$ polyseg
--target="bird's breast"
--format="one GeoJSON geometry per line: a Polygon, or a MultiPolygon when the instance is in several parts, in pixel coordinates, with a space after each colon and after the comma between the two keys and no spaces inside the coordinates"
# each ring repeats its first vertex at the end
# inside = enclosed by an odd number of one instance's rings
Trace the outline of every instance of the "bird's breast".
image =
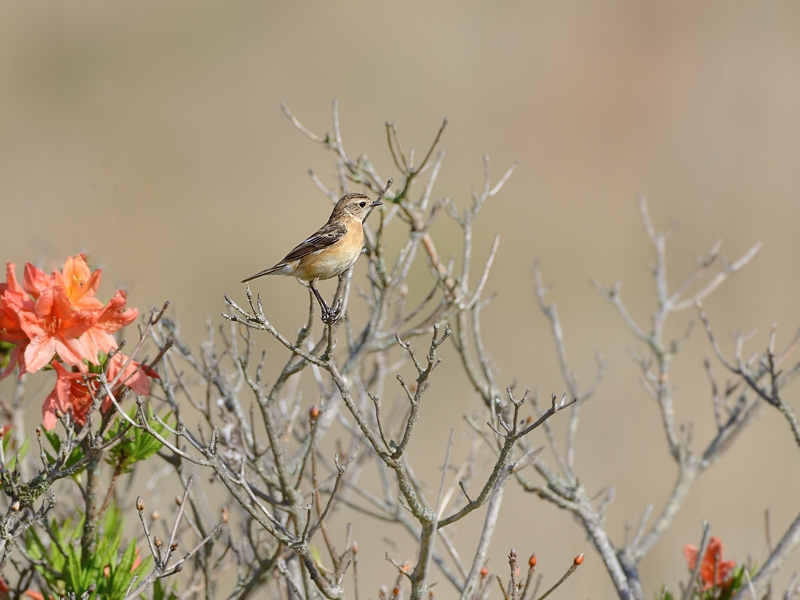
{"type": "Polygon", "coordinates": [[[308,255],[300,259],[296,276],[303,280],[324,279],[329,279],[337,276],[344,272],[358,259],[363,247],[363,232],[360,221],[355,228],[350,230],[340,241],[333,245],[308,255]]]}

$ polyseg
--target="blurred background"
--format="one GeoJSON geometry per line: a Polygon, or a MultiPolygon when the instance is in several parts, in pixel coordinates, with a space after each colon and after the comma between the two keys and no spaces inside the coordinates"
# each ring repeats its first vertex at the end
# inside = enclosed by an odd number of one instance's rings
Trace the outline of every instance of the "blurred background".
{"type": "MultiPolygon", "coordinates": [[[[483,313],[484,332],[501,384],[537,388],[545,397],[564,392],[546,322],[536,308],[530,269],[538,256],[562,317],[572,367],[585,386],[594,375],[594,352],[602,350],[608,366],[605,381],[583,412],[576,466],[589,490],[611,485],[617,492],[606,521],[614,540],[621,544],[624,526],[652,502],[659,511],[675,480],[655,405],[643,391],[626,348],[640,349],[613,309],[588,285],[591,277],[608,286],[620,279],[623,299],[644,328],[656,299],[648,268],[653,252],[639,220],[635,197],[645,194],[658,229],[676,225],[668,250],[670,283],[675,286],[718,238],[732,260],[761,240],[760,255],[704,304],[726,352],[732,349],[730,331],[758,328],[747,353],[765,348],[770,325],[777,322],[779,346],[800,326],[800,3],[711,0],[700,2],[366,2],[221,3],[202,1],[5,3],[0,12],[0,259],[21,265],[30,260],[49,271],[80,250],[104,271],[103,298],[116,286],[128,289],[130,305],[145,309],[169,299],[188,341],[201,341],[206,317],[218,324],[223,292],[243,299],[242,278],[274,263],[325,220],[331,205],[306,175],[311,167],[328,186],[335,186],[333,157],[298,133],[278,108],[282,101],[317,135],[331,130],[330,101],[338,98],[345,146],[352,155],[366,153],[384,177],[396,176],[386,144],[384,122],[396,122],[405,146],[425,150],[444,116],[451,119],[440,146],[447,154],[435,193],[466,207],[472,185],[482,186],[482,154],[489,154],[495,179],[517,158],[521,164],[501,193],[487,204],[476,226],[476,260],[485,256],[496,232],[502,241],[487,291],[500,295],[483,313]]],[[[725,544],[725,558],[763,562],[767,554],[763,510],[770,508],[774,542],[798,513],[800,454],[781,415],[765,408],[762,416],[696,485],[673,527],[641,565],[646,595],[686,578],[683,544],[699,542],[704,517],[725,544]]],[[[533,551],[551,584],[581,551],[588,559],[561,592],[561,597],[610,598],[615,594],[598,556],[570,516],[516,490],[507,495],[490,566],[501,573],[510,547],[526,558],[533,551]]],[[[460,376],[452,349],[445,348],[445,366],[430,390],[410,457],[443,456],[449,427],[466,435],[462,414],[480,409],[476,396],[460,376]]],[[[673,364],[677,417],[693,421],[697,448],[714,434],[709,385],[701,362],[712,350],[699,329],[673,364]]],[[[370,552],[362,593],[375,598],[378,583],[394,581],[393,567],[382,559],[386,549],[401,560],[409,542],[400,530],[376,533],[376,524],[349,514],[336,523],[356,519],[355,539],[370,552]]],[[[256,281],[267,315],[288,332],[301,325],[307,295],[291,278],[256,281]]],[[[433,230],[444,248],[458,248],[458,231],[444,216],[433,230]]],[[[455,532],[468,557],[482,514],[455,532]]],[[[800,561],[794,555],[777,581],[780,590],[800,561]]],[[[451,598],[454,591],[437,573],[437,596],[451,598]]],[[[668,329],[677,336],[693,315],[681,314],[668,329]]],[[[423,475],[435,489],[439,476],[433,464],[423,475]]]]}

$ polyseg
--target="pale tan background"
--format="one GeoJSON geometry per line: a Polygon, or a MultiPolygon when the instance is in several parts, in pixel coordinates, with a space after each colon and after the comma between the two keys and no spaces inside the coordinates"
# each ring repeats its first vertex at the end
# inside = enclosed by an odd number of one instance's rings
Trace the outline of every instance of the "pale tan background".
{"type": "MultiPolygon", "coordinates": [[[[331,158],[295,132],[277,107],[284,100],[312,131],[329,131],[330,101],[339,98],[346,146],[354,153],[366,151],[385,174],[392,174],[382,126],[387,119],[398,123],[407,146],[425,147],[442,117],[452,120],[442,145],[448,156],[437,192],[465,205],[471,184],[481,184],[481,155],[489,153],[498,176],[515,157],[522,163],[499,198],[488,204],[478,227],[477,255],[486,255],[491,233],[501,234],[501,246],[489,289],[501,292],[483,321],[500,380],[560,393],[562,389],[545,323],[534,307],[529,270],[535,255],[542,257],[545,279],[554,284],[575,369],[584,382],[592,375],[594,351],[603,349],[608,363],[607,381],[584,412],[577,465],[589,489],[612,483],[618,495],[608,514],[608,528],[619,542],[624,523],[651,501],[659,509],[674,480],[654,406],[642,391],[625,350],[632,341],[616,315],[587,284],[592,275],[608,285],[619,277],[632,312],[646,326],[653,295],[646,265],[652,254],[634,208],[637,193],[647,194],[657,226],[678,222],[669,257],[673,284],[718,237],[732,258],[762,239],[762,254],[706,305],[727,350],[731,329],[759,327],[753,349],[763,347],[769,324],[779,322],[779,341],[797,328],[800,263],[800,5],[796,1],[602,2],[302,2],[288,3],[138,2],[20,2],[0,7],[0,259],[19,263],[32,260],[49,269],[76,251],[88,251],[94,264],[106,268],[106,296],[114,284],[128,288],[131,303],[142,308],[170,299],[188,338],[198,340],[206,314],[218,321],[223,292],[241,295],[240,278],[272,263],[325,219],[329,207],[305,174],[310,165],[331,185],[331,158]]],[[[764,560],[763,510],[771,507],[775,538],[798,513],[800,456],[783,421],[774,411],[766,411],[729,454],[697,484],[673,528],[641,566],[647,594],[686,575],[681,546],[700,537],[700,519],[708,518],[731,558],[764,560]]],[[[551,583],[578,552],[587,551],[586,565],[568,582],[560,597],[610,598],[614,593],[596,555],[571,519],[529,496],[509,494],[491,565],[499,570],[512,544],[524,557],[534,550],[551,583]]],[[[448,426],[478,406],[467,386],[446,383],[459,372],[446,366],[430,394],[413,450],[417,457],[442,456],[448,426]]],[[[678,413],[695,420],[696,438],[706,441],[712,425],[707,383],[700,363],[710,346],[697,334],[674,366],[678,413]]],[[[284,328],[300,324],[306,295],[289,279],[259,282],[268,313],[284,328]]],[[[356,535],[374,556],[363,592],[374,598],[376,582],[393,579],[380,536],[369,543],[373,523],[364,523],[356,535]]],[[[442,222],[439,234],[455,243],[455,228],[442,222]]],[[[472,529],[463,525],[464,554],[470,554],[472,529]]],[[[444,581],[437,589],[439,597],[453,597],[444,581]]],[[[795,556],[780,581],[800,562],[795,556]]]]}

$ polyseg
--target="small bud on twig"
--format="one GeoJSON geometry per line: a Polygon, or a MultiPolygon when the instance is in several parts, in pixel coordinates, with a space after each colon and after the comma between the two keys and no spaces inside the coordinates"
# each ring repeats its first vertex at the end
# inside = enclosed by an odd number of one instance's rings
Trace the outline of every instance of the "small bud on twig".
{"type": "Polygon", "coordinates": [[[176,505],[180,506],[182,502],[182,500],[181,496],[177,496],[176,495],[175,500],[176,505]]]}
{"type": "Polygon", "coordinates": [[[157,536],[155,536],[154,539],[154,544],[156,548],[160,548],[162,545],[162,540],[157,536]]]}
{"type": "Polygon", "coordinates": [[[175,542],[173,542],[170,547],[170,551],[175,552],[177,549],[179,545],[177,541],[175,542]]]}
{"type": "Polygon", "coordinates": [[[487,567],[483,567],[480,571],[480,575],[482,579],[486,578],[489,572],[487,567]]]}
{"type": "Polygon", "coordinates": [[[354,542],[352,545],[352,551],[354,555],[357,555],[358,553],[358,544],[354,542]]]}
{"type": "Polygon", "coordinates": [[[16,501],[10,506],[10,510],[15,513],[20,511],[21,507],[20,502],[16,501]]]}
{"type": "Polygon", "coordinates": [[[537,563],[537,559],[535,554],[532,554],[528,561],[529,563],[530,568],[534,568],[535,567],[537,563]]]}
{"type": "Polygon", "coordinates": [[[221,510],[221,519],[223,524],[227,524],[229,517],[229,512],[227,506],[223,506],[221,510]]]}
{"type": "Polygon", "coordinates": [[[158,511],[153,511],[150,517],[152,521],[157,521],[160,515],[158,511]]]}
{"type": "Polygon", "coordinates": [[[573,565],[577,566],[581,565],[584,560],[584,554],[582,553],[580,554],[574,558],[573,565]]]}
{"type": "Polygon", "coordinates": [[[139,496],[136,501],[136,507],[139,512],[141,512],[144,510],[145,506],[143,499],[139,496]]]}
{"type": "Polygon", "coordinates": [[[312,405],[309,411],[309,415],[312,421],[317,419],[319,417],[320,411],[319,407],[315,404],[313,405],[312,405]]]}

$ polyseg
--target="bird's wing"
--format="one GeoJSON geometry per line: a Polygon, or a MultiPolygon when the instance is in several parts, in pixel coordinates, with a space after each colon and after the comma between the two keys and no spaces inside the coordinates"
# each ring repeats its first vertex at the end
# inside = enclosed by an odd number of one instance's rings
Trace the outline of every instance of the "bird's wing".
{"type": "Polygon", "coordinates": [[[341,224],[327,224],[288,253],[284,258],[282,262],[288,262],[299,259],[318,251],[331,246],[341,240],[347,234],[347,229],[345,225],[341,224]]]}

